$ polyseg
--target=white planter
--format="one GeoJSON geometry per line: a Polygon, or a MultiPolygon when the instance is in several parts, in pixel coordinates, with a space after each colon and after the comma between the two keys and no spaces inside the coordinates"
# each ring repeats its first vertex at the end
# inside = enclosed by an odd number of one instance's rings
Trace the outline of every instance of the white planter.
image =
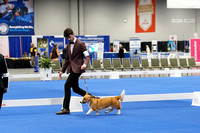
{"type": "Polygon", "coordinates": [[[40,80],[44,80],[42,81],[47,80],[52,80],[52,68],[47,69],[41,68],[40,69],[40,80]]]}

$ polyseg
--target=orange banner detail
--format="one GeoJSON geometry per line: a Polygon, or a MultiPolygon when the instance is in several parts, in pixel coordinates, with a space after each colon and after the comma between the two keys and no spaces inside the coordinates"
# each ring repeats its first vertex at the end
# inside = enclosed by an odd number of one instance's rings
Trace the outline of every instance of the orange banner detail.
{"type": "Polygon", "coordinates": [[[136,12],[135,17],[136,15],[136,25],[135,30],[136,28],[136,33],[154,32],[155,32],[155,0],[136,0],[136,9],[135,7],[136,12]]]}

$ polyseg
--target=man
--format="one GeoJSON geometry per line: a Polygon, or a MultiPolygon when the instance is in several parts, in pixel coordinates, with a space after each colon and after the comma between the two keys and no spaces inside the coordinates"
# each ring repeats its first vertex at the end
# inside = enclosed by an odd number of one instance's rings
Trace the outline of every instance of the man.
{"type": "Polygon", "coordinates": [[[69,103],[70,103],[71,93],[71,86],[73,90],[73,91],[78,94],[82,96],[86,95],[86,91],[85,91],[80,88],[79,89],[79,85],[78,81],[80,76],[85,70],[88,64],[90,59],[89,54],[85,45],[85,43],[77,39],[74,34],[72,29],[71,28],[67,28],[64,32],[64,37],[66,37],[68,39],[69,43],[67,46],[66,58],[61,70],[59,74],[60,79],[65,71],[67,71],[67,73],[70,73],[66,82],[64,86],[65,88],[65,94],[63,104],[63,109],[60,111],[55,113],[58,115],[61,114],[70,114],[69,103]],[[85,59],[84,61],[84,57],[85,55],[85,59]]]}
{"type": "Polygon", "coordinates": [[[6,62],[5,63],[4,57],[1,53],[0,56],[0,110],[1,108],[3,96],[3,94],[7,92],[8,86],[8,75],[10,74],[8,74],[6,62]]]}
{"type": "Polygon", "coordinates": [[[31,56],[31,62],[33,67],[34,65],[34,72],[38,72],[38,70],[36,64],[37,53],[37,49],[34,45],[34,43],[31,43],[31,50],[30,48],[31,56]]]}

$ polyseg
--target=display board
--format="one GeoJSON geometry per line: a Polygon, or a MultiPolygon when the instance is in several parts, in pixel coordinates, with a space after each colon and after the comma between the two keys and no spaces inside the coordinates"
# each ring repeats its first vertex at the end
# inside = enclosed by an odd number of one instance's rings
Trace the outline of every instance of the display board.
{"type": "Polygon", "coordinates": [[[133,58],[139,58],[141,51],[141,40],[139,39],[130,39],[130,57],[133,58]]]}
{"type": "Polygon", "coordinates": [[[34,15],[33,0],[12,0],[8,1],[8,5],[7,3],[4,3],[4,0],[0,0],[0,35],[34,35],[34,15]]]}

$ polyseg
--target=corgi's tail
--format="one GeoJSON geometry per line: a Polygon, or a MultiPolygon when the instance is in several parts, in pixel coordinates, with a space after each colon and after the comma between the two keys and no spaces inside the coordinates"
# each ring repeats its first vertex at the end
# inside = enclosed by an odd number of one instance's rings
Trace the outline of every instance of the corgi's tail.
{"type": "Polygon", "coordinates": [[[123,100],[125,96],[125,90],[123,90],[121,94],[119,95],[121,96],[119,96],[114,97],[118,100],[123,101],[123,100]]]}

